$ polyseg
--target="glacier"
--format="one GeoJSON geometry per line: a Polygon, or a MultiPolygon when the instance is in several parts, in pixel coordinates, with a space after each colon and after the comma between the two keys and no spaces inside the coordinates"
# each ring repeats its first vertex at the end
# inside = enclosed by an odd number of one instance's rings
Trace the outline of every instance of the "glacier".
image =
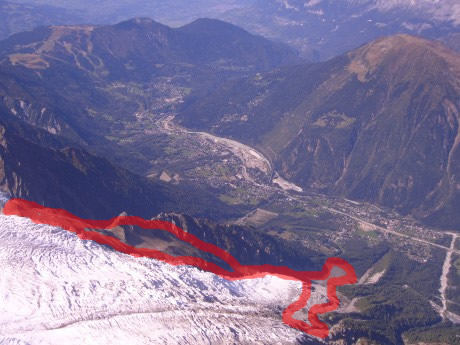
{"type": "MultiPolygon", "coordinates": [[[[301,287],[300,282],[290,282],[274,277],[232,282],[190,266],[174,266],[147,258],[134,258],[93,242],[81,240],[75,235],[59,228],[35,224],[29,219],[0,214],[0,263],[2,270],[0,277],[0,344],[203,344],[292,344],[305,334],[282,323],[281,312],[298,297],[301,287]]],[[[311,304],[323,300],[325,296],[313,296],[311,304]]],[[[0,195],[1,203],[6,201],[5,195],[0,195]]]]}

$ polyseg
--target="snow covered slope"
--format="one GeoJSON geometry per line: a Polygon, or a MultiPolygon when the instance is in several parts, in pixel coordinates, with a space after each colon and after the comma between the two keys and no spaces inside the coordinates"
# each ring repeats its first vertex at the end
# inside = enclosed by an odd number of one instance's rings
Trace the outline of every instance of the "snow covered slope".
{"type": "Polygon", "coordinates": [[[76,236],[59,228],[37,225],[24,218],[0,215],[0,265],[2,269],[0,276],[0,344],[222,344],[292,344],[303,334],[283,324],[280,312],[299,295],[301,283],[287,282],[274,277],[240,282],[229,282],[209,273],[190,267],[175,267],[149,259],[139,259],[119,253],[95,243],[81,240],[76,236]]]}

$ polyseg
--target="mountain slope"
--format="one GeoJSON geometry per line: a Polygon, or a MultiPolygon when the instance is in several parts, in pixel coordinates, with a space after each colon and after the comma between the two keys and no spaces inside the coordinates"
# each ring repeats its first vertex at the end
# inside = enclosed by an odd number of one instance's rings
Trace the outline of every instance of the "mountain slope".
{"type": "Polygon", "coordinates": [[[406,35],[399,35],[376,41],[326,63],[298,66],[229,84],[205,100],[195,102],[183,110],[181,118],[184,124],[235,137],[258,146],[275,160],[279,171],[286,177],[307,188],[373,202],[394,208],[403,213],[411,213],[437,226],[452,227],[460,224],[459,214],[453,211],[459,204],[460,157],[459,142],[459,112],[458,93],[460,89],[460,57],[437,43],[406,35]]]}

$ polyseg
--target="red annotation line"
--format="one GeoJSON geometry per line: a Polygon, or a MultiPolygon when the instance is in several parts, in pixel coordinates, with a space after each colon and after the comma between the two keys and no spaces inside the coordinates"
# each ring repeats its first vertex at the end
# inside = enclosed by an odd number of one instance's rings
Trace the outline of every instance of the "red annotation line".
{"type": "Polygon", "coordinates": [[[158,220],[146,220],[138,217],[126,216],[113,218],[109,220],[88,220],[82,219],[64,210],[44,207],[36,203],[20,199],[10,199],[2,210],[5,215],[24,217],[31,219],[35,223],[59,227],[77,234],[81,240],[91,240],[103,245],[107,245],[122,253],[137,257],[147,257],[167,263],[174,266],[185,265],[194,266],[217,275],[225,279],[233,281],[260,278],[270,275],[286,280],[302,282],[302,291],[297,301],[289,305],[283,312],[282,318],[284,323],[291,327],[320,338],[326,338],[329,333],[328,325],[318,319],[318,315],[336,310],[340,306],[336,291],[337,286],[356,283],[357,279],[353,266],[341,258],[328,258],[321,271],[295,271],[287,267],[268,265],[260,265],[254,266],[242,265],[228,252],[212,244],[203,241],[169,222],[158,220]],[[182,241],[187,242],[200,250],[214,255],[225,261],[233,271],[228,271],[215,264],[200,258],[189,256],[175,257],[154,249],[138,248],[125,244],[116,238],[92,231],[87,229],[110,229],[124,225],[134,225],[146,229],[166,231],[172,234],[182,241]],[[327,289],[328,303],[313,305],[308,312],[308,320],[310,324],[293,318],[293,314],[305,307],[311,295],[312,280],[327,280],[327,289]],[[330,278],[331,272],[334,267],[344,270],[345,275],[330,278]]]}

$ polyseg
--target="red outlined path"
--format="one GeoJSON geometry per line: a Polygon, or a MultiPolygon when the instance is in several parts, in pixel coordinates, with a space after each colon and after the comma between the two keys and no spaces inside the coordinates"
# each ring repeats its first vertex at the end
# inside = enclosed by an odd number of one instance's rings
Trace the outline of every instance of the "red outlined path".
{"type": "Polygon", "coordinates": [[[147,220],[137,217],[116,217],[109,220],[88,220],[82,219],[64,210],[47,208],[35,203],[20,199],[10,199],[2,210],[4,214],[30,218],[34,223],[56,226],[77,234],[81,239],[94,241],[100,244],[107,245],[120,252],[137,257],[146,257],[158,260],[175,266],[184,265],[194,266],[215,274],[225,279],[233,281],[260,278],[269,275],[278,277],[286,280],[302,282],[302,292],[298,299],[284,310],[282,318],[284,323],[291,327],[320,338],[326,338],[329,333],[328,325],[319,320],[318,315],[336,310],[339,306],[339,300],[336,293],[336,286],[356,283],[357,279],[354,269],[347,261],[339,258],[328,258],[321,271],[295,271],[287,267],[264,265],[255,266],[241,265],[231,254],[216,246],[205,242],[169,222],[157,220],[147,220]],[[137,248],[126,244],[115,238],[86,229],[111,229],[120,225],[135,225],[145,229],[157,229],[169,232],[181,240],[189,243],[202,251],[212,254],[222,259],[231,267],[233,271],[228,271],[215,264],[196,257],[187,256],[181,257],[174,257],[157,250],[137,248]],[[328,303],[313,305],[308,312],[308,320],[310,324],[293,318],[294,313],[304,308],[309,300],[311,293],[311,280],[327,280],[327,287],[328,303]],[[342,276],[329,278],[333,267],[338,267],[346,273],[342,276]]]}

